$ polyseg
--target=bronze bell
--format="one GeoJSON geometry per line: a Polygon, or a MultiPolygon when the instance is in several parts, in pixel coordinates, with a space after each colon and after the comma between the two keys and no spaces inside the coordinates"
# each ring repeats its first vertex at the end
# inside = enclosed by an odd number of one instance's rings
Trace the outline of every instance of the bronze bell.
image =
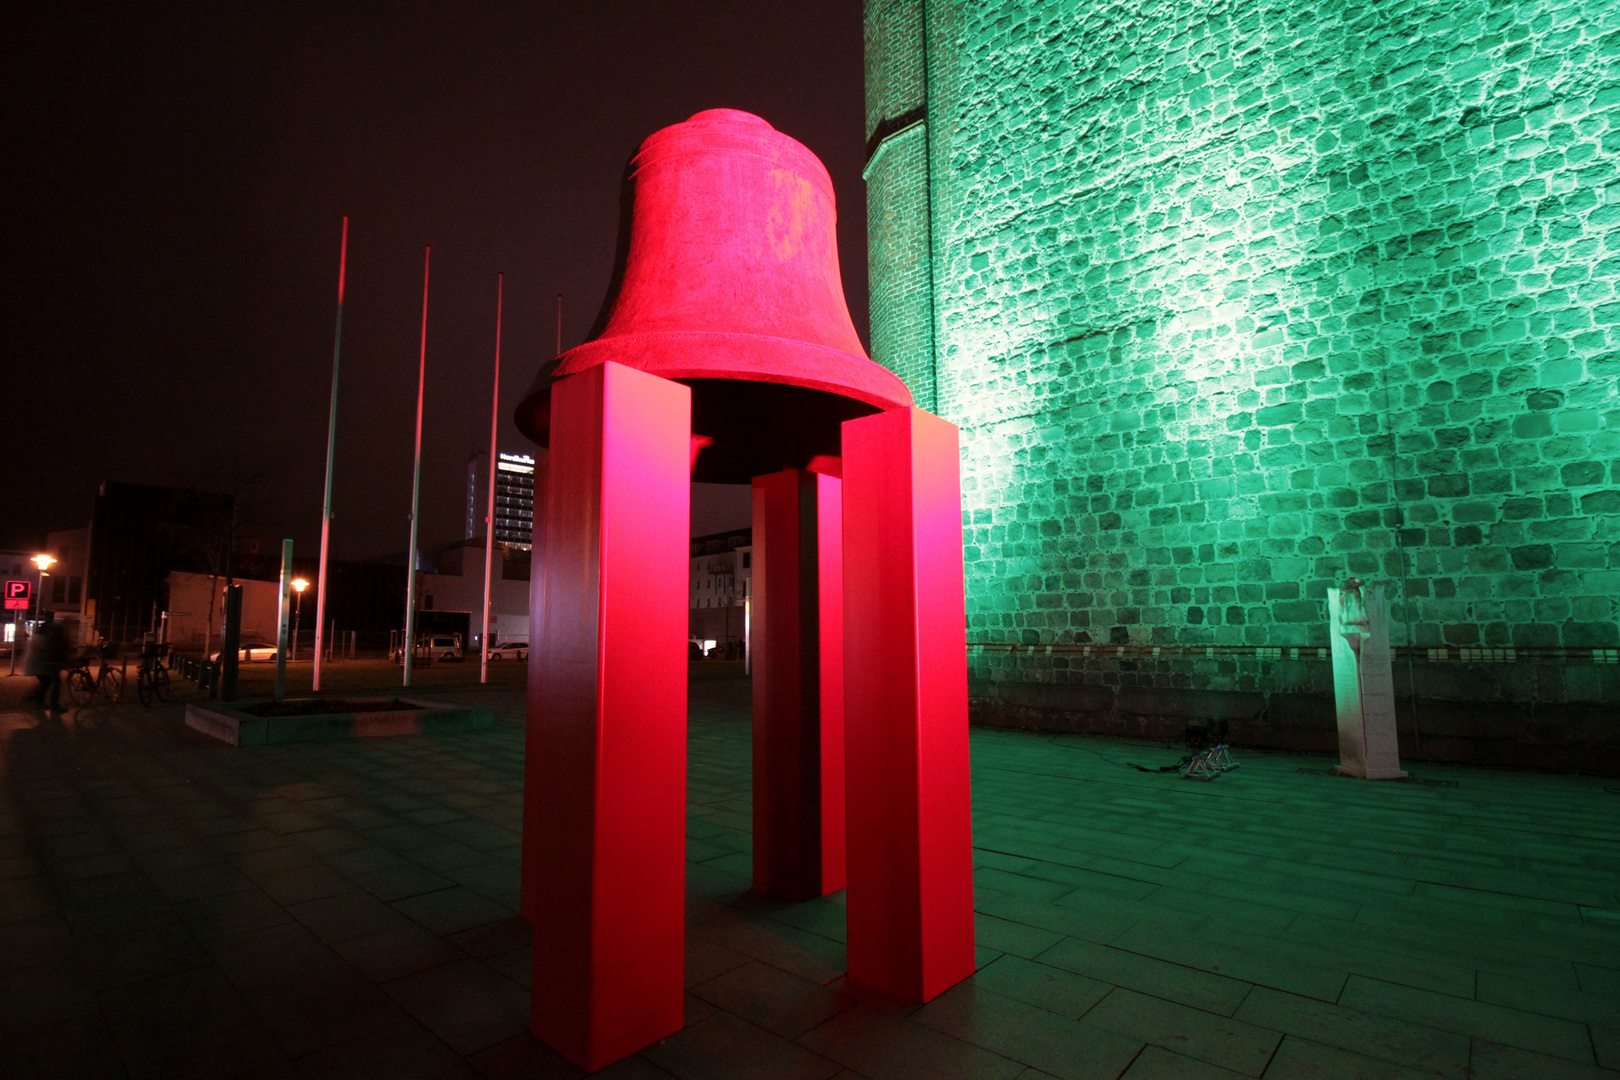
{"type": "Polygon", "coordinates": [[[541,445],[549,445],[550,386],[566,376],[612,360],[692,387],[693,480],[738,483],[787,467],[803,467],[818,455],[838,455],[842,421],[912,404],[910,393],[897,376],[868,359],[852,325],[842,288],[836,249],[834,192],[827,170],[807,148],[746,111],[713,108],[649,136],[626,167],[617,255],[610,287],[589,340],[547,363],[514,416],[518,428],[541,445]]]}

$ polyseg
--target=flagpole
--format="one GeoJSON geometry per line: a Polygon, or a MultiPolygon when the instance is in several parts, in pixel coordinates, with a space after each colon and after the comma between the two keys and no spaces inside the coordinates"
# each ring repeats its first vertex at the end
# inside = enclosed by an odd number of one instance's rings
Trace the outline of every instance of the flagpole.
{"type": "Polygon", "coordinates": [[[410,537],[407,555],[407,585],[405,639],[403,646],[403,686],[410,687],[414,649],[416,574],[423,412],[425,385],[425,361],[428,303],[429,272],[431,249],[429,245],[425,247],[423,300],[419,368],[419,380],[415,419],[415,445],[410,523],[410,537]]]}
{"type": "Polygon", "coordinates": [[[323,642],[322,629],[324,625],[332,500],[336,425],[338,410],[340,355],[346,269],[348,217],[343,215],[340,245],[340,263],[332,371],[331,394],[319,562],[317,577],[317,616],[312,681],[312,691],[320,690],[323,642]]]}
{"type": "Polygon", "coordinates": [[[499,413],[501,323],[503,291],[503,274],[497,273],[497,314],[495,338],[494,381],[493,385],[487,494],[486,527],[481,645],[480,684],[487,682],[487,666],[489,650],[489,630],[491,599],[491,580],[495,510],[497,447],[497,437],[499,413]]]}

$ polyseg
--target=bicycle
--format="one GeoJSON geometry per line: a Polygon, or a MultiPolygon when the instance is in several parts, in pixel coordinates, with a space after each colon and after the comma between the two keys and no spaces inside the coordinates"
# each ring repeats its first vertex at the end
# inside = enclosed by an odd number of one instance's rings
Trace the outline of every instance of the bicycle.
{"type": "Polygon", "coordinates": [[[85,706],[98,691],[109,700],[115,702],[121,700],[124,688],[124,675],[121,669],[112,667],[108,662],[113,652],[109,647],[103,647],[96,655],[101,663],[97,674],[91,675],[90,668],[91,653],[81,654],[67,678],[69,697],[75,706],[85,706]]]}
{"type": "Polygon", "coordinates": [[[168,701],[170,696],[170,684],[168,671],[163,662],[168,649],[166,644],[144,646],[141,662],[137,669],[137,694],[142,706],[150,706],[154,698],[159,701],[168,701]]]}

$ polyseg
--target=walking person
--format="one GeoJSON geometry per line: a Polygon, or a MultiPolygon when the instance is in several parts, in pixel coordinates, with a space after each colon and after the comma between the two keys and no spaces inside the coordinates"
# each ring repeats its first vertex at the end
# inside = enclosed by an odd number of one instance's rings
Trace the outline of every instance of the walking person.
{"type": "Polygon", "coordinates": [[[36,630],[30,639],[25,659],[25,674],[37,677],[40,683],[35,701],[53,712],[60,712],[61,673],[68,660],[69,646],[63,629],[54,619],[51,613],[47,613],[45,620],[36,630]]]}

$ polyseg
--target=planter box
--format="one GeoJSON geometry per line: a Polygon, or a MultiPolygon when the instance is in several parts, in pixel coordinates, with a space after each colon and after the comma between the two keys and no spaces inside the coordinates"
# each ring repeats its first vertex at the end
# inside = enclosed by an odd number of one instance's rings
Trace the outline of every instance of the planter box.
{"type": "MultiPolygon", "coordinates": [[[[493,713],[489,708],[453,705],[414,698],[351,695],[331,702],[335,708],[362,702],[369,708],[342,712],[313,712],[296,715],[259,715],[255,710],[277,706],[267,698],[229,703],[187,704],[185,719],[186,725],[234,746],[330,741],[372,737],[425,734],[440,735],[487,729],[493,726],[493,713]]],[[[320,699],[287,699],[285,707],[320,699]]]]}

